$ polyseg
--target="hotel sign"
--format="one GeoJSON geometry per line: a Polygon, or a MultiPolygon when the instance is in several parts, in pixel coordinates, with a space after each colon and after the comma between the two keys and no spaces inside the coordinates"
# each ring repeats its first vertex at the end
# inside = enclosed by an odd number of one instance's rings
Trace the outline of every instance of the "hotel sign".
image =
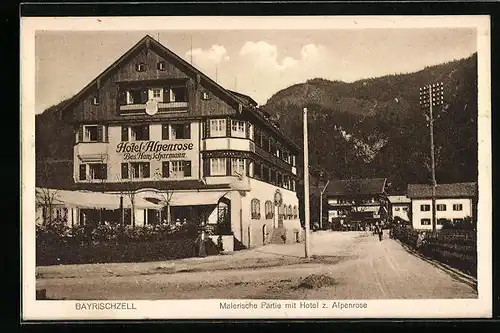
{"type": "Polygon", "coordinates": [[[120,142],[116,148],[116,153],[122,153],[124,160],[161,160],[175,158],[182,158],[186,157],[186,152],[192,151],[194,147],[194,143],[171,143],[156,141],[145,141],[141,142],[120,142]]]}

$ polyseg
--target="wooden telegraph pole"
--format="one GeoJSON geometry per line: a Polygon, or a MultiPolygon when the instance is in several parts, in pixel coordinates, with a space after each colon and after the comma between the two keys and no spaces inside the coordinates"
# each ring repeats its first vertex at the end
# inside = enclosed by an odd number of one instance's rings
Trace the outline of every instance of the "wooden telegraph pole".
{"type": "Polygon", "coordinates": [[[435,232],[436,230],[436,191],[435,162],[434,132],[434,123],[433,108],[443,104],[444,95],[443,92],[443,82],[439,82],[441,83],[430,84],[420,88],[420,104],[423,109],[429,109],[429,116],[425,115],[429,123],[430,133],[431,159],[432,187],[432,202],[431,206],[432,214],[432,231],[435,232]]]}
{"type": "Polygon", "coordinates": [[[304,140],[303,144],[304,156],[303,155],[304,163],[304,207],[305,229],[305,257],[308,258],[310,257],[310,227],[309,222],[310,218],[309,195],[309,178],[308,155],[308,147],[307,108],[303,108],[303,122],[304,140]]]}

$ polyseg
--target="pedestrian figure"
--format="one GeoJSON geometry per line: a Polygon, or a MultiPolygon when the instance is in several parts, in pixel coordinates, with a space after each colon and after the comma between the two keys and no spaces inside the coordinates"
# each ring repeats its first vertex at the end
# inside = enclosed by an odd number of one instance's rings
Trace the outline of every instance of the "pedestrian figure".
{"type": "Polygon", "coordinates": [[[383,229],[381,225],[380,227],[379,225],[378,230],[379,241],[382,241],[383,235],[383,229]]]}

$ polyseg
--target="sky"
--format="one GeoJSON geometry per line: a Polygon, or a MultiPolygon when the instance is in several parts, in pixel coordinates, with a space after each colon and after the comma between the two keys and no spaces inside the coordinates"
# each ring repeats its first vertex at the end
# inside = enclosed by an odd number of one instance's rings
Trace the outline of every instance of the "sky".
{"type": "Polygon", "coordinates": [[[334,29],[326,30],[260,30],[130,31],[37,31],[35,35],[35,112],[40,113],[49,107],[77,93],[143,37],[148,34],[226,88],[249,95],[262,105],[275,93],[289,86],[317,77],[348,82],[391,74],[415,72],[429,66],[467,57],[477,51],[476,30],[471,28],[421,28],[371,29],[349,30],[334,29]]]}

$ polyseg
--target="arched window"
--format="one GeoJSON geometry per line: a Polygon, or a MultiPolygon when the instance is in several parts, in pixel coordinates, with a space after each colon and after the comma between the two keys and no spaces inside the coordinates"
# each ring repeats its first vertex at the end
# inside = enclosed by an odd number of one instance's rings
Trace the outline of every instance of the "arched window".
{"type": "Polygon", "coordinates": [[[294,206],[293,209],[293,218],[296,219],[298,218],[298,211],[297,206],[294,206]]]}
{"type": "Polygon", "coordinates": [[[273,212],[274,205],[273,207],[273,202],[269,200],[268,199],[265,203],[265,215],[266,219],[272,219],[274,215],[274,210],[273,212]]]}
{"type": "Polygon", "coordinates": [[[251,218],[254,219],[260,219],[260,202],[259,200],[254,198],[254,199],[251,200],[251,218]]]}

